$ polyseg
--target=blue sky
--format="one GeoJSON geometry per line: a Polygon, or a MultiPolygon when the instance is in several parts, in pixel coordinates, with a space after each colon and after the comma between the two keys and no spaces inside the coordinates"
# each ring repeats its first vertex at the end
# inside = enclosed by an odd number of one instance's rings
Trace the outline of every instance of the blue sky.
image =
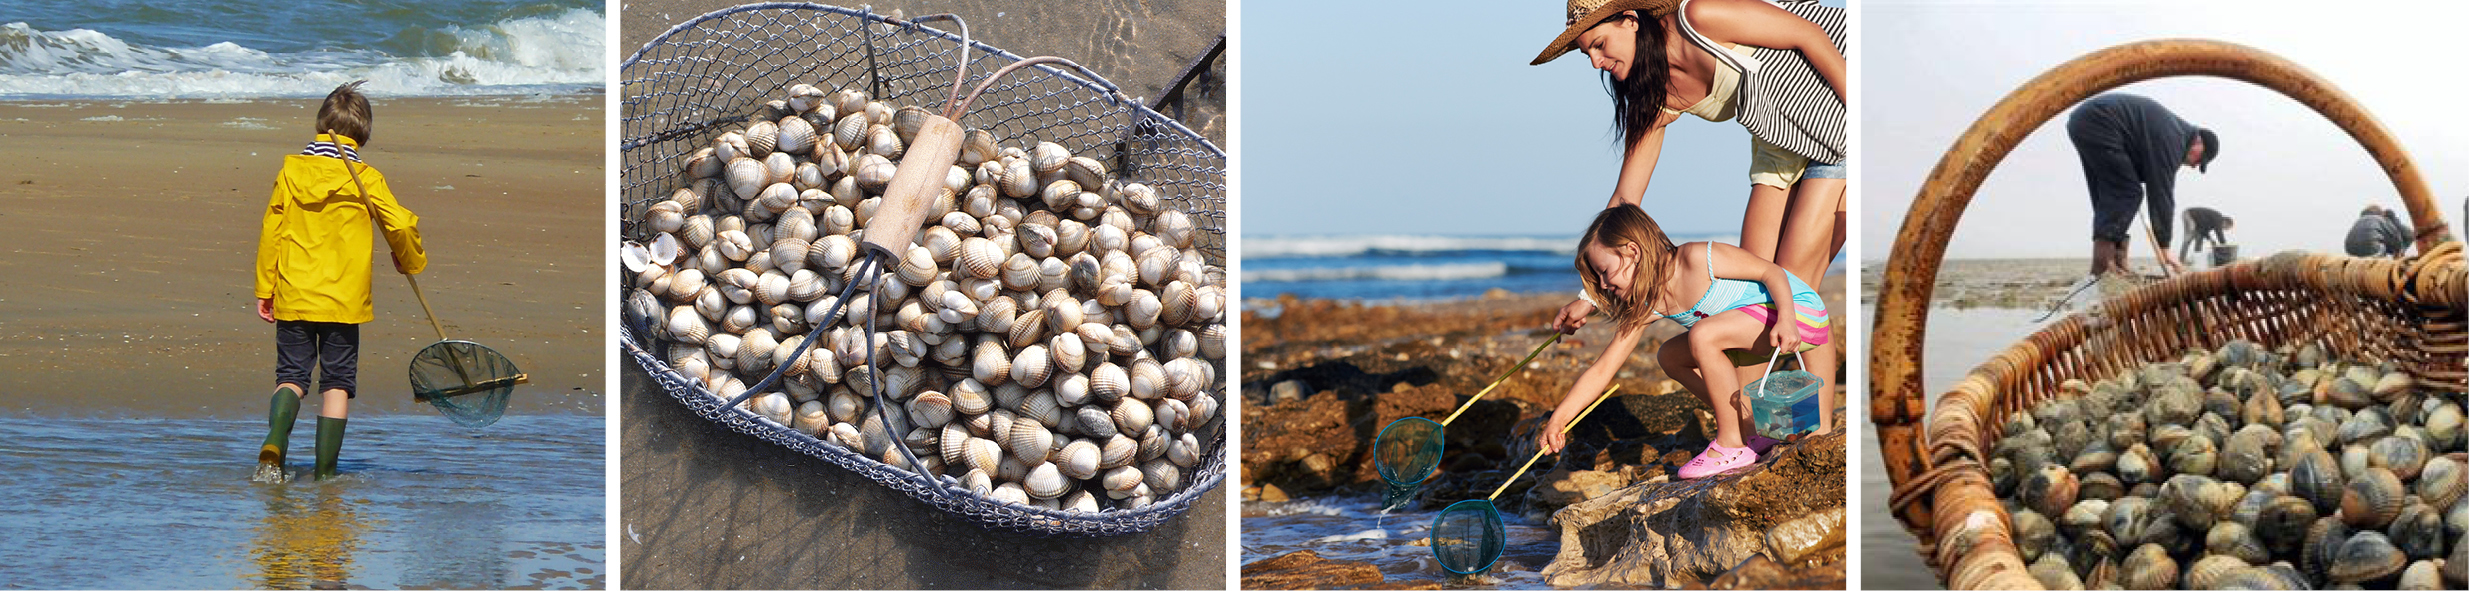
{"type": "MultiPolygon", "coordinates": [[[[1563,27],[1562,3],[1549,1],[1384,3],[1251,0],[1241,4],[1242,115],[1241,229],[1248,236],[1352,234],[1523,235],[1578,234],[1608,198],[1618,172],[1619,149],[1611,132],[1611,106],[1598,74],[1579,53],[1541,66],[1527,64],[1563,27]]],[[[1675,234],[1735,234],[1747,194],[1748,135],[1736,122],[1710,123],[1691,117],[1671,126],[1657,172],[1645,200],[1648,211],[1675,234]]]]}
{"type": "MultiPolygon", "coordinates": [[[[2469,119],[2451,90],[2449,49],[2469,11],[2454,3],[2306,3],[2275,11],[2250,2],[2040,3],[1869,0],[1860,5],[1863,65],[1856,103],[1862,107],[1855,212],[1862,261],[1884,261],[1921,181],[1957,136],[1984,111],[2026,80],[2074,57],[2118,44],[2154,38],[2191,37],[2227,40],[2271,52],[2307,68],[2353,96],[2396,135],[2434,191],[2440,209],[2459,230],[2462,197],[2469,186],[2469,119]]],[[[2337,251],[2349,224],[2367,202],[2401,206],[2391,183],[2360,147],[2321,116],[2274,92],[2241,82],[2214,78],[2176,78],[2130,85],[2123,90],[2152,96],[2191,122],[2217,130],[2224,148],[2208,175],[2183,169],[2177,177],[2178,207],[2212,206],[2237,219],[2231,238],[2247,257],[2294,249],[2337,251]]],[[[2008,156],[1976,194],[1948,249],[1953,257],[2089,257],[2090,211],[2080,165],[2064,134],[2062,113],[2008,156]]],[[[2136,239],[2134,257],[2149,256],[2145,241],[2136,239]]]]}

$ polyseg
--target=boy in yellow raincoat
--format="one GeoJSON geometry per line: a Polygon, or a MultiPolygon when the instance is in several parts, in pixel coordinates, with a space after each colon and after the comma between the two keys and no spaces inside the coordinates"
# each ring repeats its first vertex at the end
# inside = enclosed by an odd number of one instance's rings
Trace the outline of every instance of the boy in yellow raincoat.
{"type": "Polygon", "coordinates": [[[417,216],[395,201],[381,173],[361,162],[355,149],[369,141],[373,118],[368,100],[356,91],[360,80],[340,86],[326,97],[317,114],[318,135],[299,154],[286,156],[265,214],[255,269],[255,295],[257,316],[276,325],[276,388],[271,400],[270,431],[260,452],[257,480],[284,481],[284,460],[294,419],[308,390],[312,364],[318,368],[318,389],[322,394],[316,437],[316,478],[333,476],[348,414],[348,400],[354,396],[360,324],[373,320],[370,271],[372,252],[371,219],[381,225],[397,271],[408,275],[420,273],[427,263],[417,228],[417,216]],[[355,170],[366,190],[354,184],[355,170]]]}

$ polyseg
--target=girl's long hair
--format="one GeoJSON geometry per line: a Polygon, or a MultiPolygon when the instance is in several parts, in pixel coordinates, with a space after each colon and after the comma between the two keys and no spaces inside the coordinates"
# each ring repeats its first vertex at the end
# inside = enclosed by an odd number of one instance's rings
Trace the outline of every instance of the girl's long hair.
{"type": "Polygon", "coordinates": [[[1603,210],[1589,226],[1581,241],[1575,265],[1588,295],[1624,330],[1639,329],[1657,318],[1648,312],[1652,295],[1672,274],[1677,249],[1657,223],[1637,206],[1626,204],[1603,210]],[[1615,248],[1631,244],[1637,245],[1641,256],[1631,280],[1628,298],[1614,298],[1607,293],[1584,253],[1587,244],[1615,248]]]}
{"type": "Polygon", "coordinates": [[[1659,117],[1667,99],[1671,64],[1665,48],[1668,33],[1661,20],[1633,11],[1603,22],[1609,23],[1622,18],[1630,19],[1638,23],[1638,32],[1627,80],[1616,79],[1609,71],[1603,73],[1604,84],[1613,101],[1615,112],[1615,127],[1621,134],[1624,148],[1653,127],[1659,117]]]}

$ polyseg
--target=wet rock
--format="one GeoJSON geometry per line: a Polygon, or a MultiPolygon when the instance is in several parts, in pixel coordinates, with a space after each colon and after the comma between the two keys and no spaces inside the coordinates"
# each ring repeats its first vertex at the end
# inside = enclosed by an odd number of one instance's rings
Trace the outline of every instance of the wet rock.
{"type": "Polygon", "coordinates": [[[1309,385],[1299,380],[1285,380],[1272,385],[1270,389],[1269,404],[1279,404],[1301,400],[1311,394],[1312,390],[1309,385]]]}
{"type": "Polygon", "coordinates": [[[1351,476],[1338,473],[1339,458],[1367,457],[1370,435],[1357,435],[1348,411],[1350,405],[1332,392],[1320,392],[1300,402],[1267,407],[1248,406],[1243,409],[1247,441],[1242,456],[1244,475],[1252,483],[1275,483],[1291,492],[1324,490],[1351,480],[1351,476]]]}
{"type": "Polygon", "coordinates": [[[1285,492],[1274,484],[1262,484],[1245,488],[1243,496],[1245,501],[1268,502],[1272,503],[1285,502],[1292,499],[1285,492]]]}
{"type": "Polygon", "coordinates": [[[1846,534],[1845,509],[1838,507],[1789,521],[1769,531],[1766,535],[1767,552],[1785,562],[1799,562],[1810,561],[1814,554],[1830,548],[1840,551],[1844,543],[1846,534]]]}
{"type": "Polygon", "coordinates": [[[1772,549],[1768,533],[1782,529],[1794,530],[1781,546],[1802,547],[1808,531],[1841,527],[1845,495],[1845,439],[1841,412],[1833,433],[1781,448],[1750,472],[1698,481],[1669,481],[1635,485],[1559,510],[1552,519],[1562,530],[1561,552],[1543,572],[1548,583],[1557,586],[1678,586],[1708,583],[1752,557],[1772,549]]]}
{"type": "Polygon", "coordinates": [[[1327,560],[1311,550],[1301,550],[1245,565],[1241,568],[1242,587],[1246,589],[1327,589],[1352,588],[1381,583],[1385,578],[1378,568],[1367,562],[1327,560]]]}
{"type": "Polygon", "coordinates": [[[1556,508],[1603,496],[1630,483],[1622,474],[1590,470],[1570,470],[1564,468],[1545,474],[1527,496],[1529,501],[1548,508],[1556,508]]]}

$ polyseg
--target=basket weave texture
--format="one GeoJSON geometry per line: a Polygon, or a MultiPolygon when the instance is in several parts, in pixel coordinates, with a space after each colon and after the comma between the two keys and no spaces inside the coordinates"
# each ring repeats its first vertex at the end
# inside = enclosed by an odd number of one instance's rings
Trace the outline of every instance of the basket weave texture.
{"type": "Polygon", "coordinates": [[[2016,549],[2011,522],[1984,467],[2000,434],[1998,418],[2059,396],[2059,384],[2069,379],[2099,380],[2148,362],[2174,359],[2192,348],[2215,348],[2235,338],[2270,346],[2315,342],[2336,358],[2395,362],[2427,389],[2458,393],[2469,387],[2469,328],[2463,321],[2469,286],[2460,243],[2451,239],[2431,193],[2390,132],[2336,87],[2294,64],[2250,47],[2208,40],[2158,40],[2113,47],[2070,61],[2028,82],[1977,120],[1935,167],[1906,215],[1881,283],[1868,377],[1872,418],[1894,490],[1888,506],[1920,542],[1919,552],[1951,589],[2041,589],[2016,549]],[[1924,412],[1921,355],[1930,298],[1948,238],[1979,184],[2022,139],[2064,110],[2100,92],[2142,80],[2187,75],[2219,76],[2254,83],[2289,96],[2329,118],[2360,143],[2386,172],[2409,209],[2421,254],[2409,259],[2364,259],[2326,254],[2286,253],[2163,280],[2102,302],[2098,316],[2076,315],[2050,325],[1977,366],[1924,412]]]}

